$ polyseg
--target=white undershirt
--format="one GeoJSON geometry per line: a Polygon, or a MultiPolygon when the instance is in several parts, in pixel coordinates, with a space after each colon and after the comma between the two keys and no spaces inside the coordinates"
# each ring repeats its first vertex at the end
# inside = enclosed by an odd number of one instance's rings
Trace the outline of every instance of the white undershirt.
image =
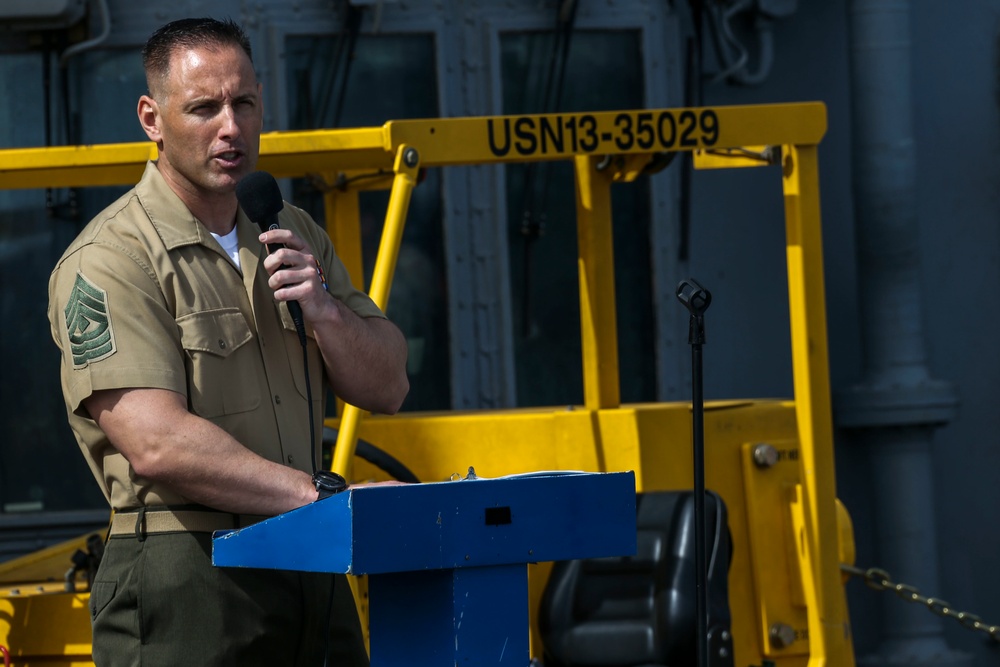
{"type": "Polygon", "coordinates": [[[231,232],[223,236],[213,233],[211,234],[219,243],[223,249],[233,261],[238,268],[240,268],[239,249],[237,235],[237,228],[235,225],[231,232]]]}

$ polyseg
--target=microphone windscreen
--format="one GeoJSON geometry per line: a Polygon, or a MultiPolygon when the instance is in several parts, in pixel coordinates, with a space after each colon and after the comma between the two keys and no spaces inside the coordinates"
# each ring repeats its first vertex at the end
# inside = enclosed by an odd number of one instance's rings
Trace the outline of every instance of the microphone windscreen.
{"type": "Polygon", "coordinates": [[[272,175],[264,171],[256,171],[246,176],[237,184],[236,193],[239,204],[250,219],[258,224],[271,219],[279,213],[283,207],[282,195],[279,186],[272,175]]]}

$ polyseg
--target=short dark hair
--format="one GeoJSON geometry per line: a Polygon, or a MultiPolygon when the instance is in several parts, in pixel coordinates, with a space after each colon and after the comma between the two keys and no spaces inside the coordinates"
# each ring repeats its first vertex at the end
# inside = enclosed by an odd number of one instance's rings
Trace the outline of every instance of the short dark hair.
{"type": "Polygon", "coordinates": [[[147,80],[147,85],[151,94],[157,93],[160,85],[165,81],[169,73],[170,58],[176,48],[214,47],[230,45],[243,49],[252,64],[252,52],[249,39],[241,26],[230,19],[220,20],[209,18],[187,18],[174,21],[163,26],[154,32],[147,41],[142,51],[143,64],[147,80]]]}

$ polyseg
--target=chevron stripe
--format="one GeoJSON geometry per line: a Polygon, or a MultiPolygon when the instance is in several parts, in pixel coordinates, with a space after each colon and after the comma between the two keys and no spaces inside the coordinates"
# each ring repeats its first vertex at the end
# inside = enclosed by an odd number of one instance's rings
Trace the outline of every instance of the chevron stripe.
{"type": "Polygon", "coordinates": [[[64,311],[74,368],[84,368],[90,363],[105,359],[116,352],[116,346],[107,299],[106,292],[89,281],[82,273],[78,273],[68,302],[64,311]]]}

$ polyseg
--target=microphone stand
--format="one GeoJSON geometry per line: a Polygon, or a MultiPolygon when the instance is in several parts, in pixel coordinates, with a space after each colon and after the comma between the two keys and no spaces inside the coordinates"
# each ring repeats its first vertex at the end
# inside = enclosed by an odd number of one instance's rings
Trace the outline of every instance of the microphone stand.
{"type": "Polygon", "coordinates": [[[704,467],[704,414],[702,354],[702,346],[705,342],[704,314],[711,302],[711,294],[693,279],[680,281],[676,293],[677,299],[690,311],[689,328],[689,341],[692,351],[692,419],[694,475],[696,603],[696,614],[697,666],[707,667],[708,649],[707,574],[705,496],[704,467]]]}

